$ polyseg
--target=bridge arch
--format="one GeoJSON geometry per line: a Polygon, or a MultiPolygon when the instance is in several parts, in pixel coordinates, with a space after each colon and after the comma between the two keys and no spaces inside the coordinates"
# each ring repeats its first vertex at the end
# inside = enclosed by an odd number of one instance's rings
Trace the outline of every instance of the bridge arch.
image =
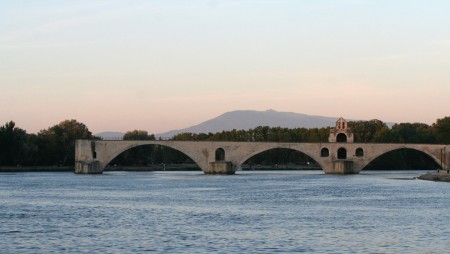
{"type": "Polygon", "coordinates": [[[323,167],[320,160],[320,154],[314,155],[309,151],[295,147],[277,146],[274,146],[270,147],[265,147],[261,149],[256,150],[248,154],[247,154],[237,161],[237,165],[240,166],[253,157],[257,155],[271,150],[280,149],[292,150],[293,151],[299,152],[307,156],[316,162],[319,166],[319,167],[323,169],[323,167]]]}
{"type": "Polygon", "coordinates": [[[440,165],[441,161],[440,162],[440,158],[436,157],[436,155],[429,151],[425,149],[421,149],[413,146],[404,146],[400,147],[395,147],[387,149],[385,149],[374,156],[370,156],[366,161],[366,163],[360,168],[363,169],[367,167],[367,166],[375,161],[380,158],[392,152],[403,150],[410,150],[415,151],[420,153],[434,162],[435,162],[436,165],[440,165]]]}
{"type": "Polygon", "coordinates": [[[104,166],[105,167],[111,163],[117,157],[125,152],[137,147],[150,146],[158,146],[167,147],[175,150],[183,154],[193,161],[196,165],[202,169],[204,169],[204,165],[193,156],[190,155],[189,152],[183,150],[176,146],[173,146],[168,143],[164,143],[162,144],[157,142],[145,143],[136,142],[136,143],[131,142],[127,145],[123,146],[108,154],[108,156],[104,157],[102,161],[104,166]]]}

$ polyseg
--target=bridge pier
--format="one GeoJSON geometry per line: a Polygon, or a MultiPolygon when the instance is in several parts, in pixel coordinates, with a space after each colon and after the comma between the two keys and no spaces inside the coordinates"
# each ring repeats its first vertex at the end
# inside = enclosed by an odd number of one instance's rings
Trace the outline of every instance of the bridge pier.
{"type": "Polygon", "coordinates": [[[330,166],[329,164],[328,167],[324,167],[323,169],[326,174],[358,174],[359,172],[353,160],[333,160],[330,166]]]}
{"type": "Polygon", "coordinates": [[[226,161],[216,161],[214,162],[210,162],[207,169],[205,170],[204,171],[205,174],[225,174],[230,175],[235,174],[236,170],[233,166],[232,162],[226,161]]]}

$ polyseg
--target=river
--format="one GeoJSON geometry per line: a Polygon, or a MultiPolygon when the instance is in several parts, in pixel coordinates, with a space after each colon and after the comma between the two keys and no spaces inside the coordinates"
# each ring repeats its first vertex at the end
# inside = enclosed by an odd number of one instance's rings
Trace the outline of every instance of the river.
{"type": "Polygon", "coordinates": [[[168,253],[413,253],[448,253],[450,246],[450,184],[433,182],[412,179],[424,172],[414,171],[363,171],[358,175],[325,175],[320,171],[238,171],[236,175],[226,176],[205,175],[200,172],[106,172],[102,175],[76,175],[72,173],[0,173],[0,253],[136,253],[145,252],[168,253]]]}

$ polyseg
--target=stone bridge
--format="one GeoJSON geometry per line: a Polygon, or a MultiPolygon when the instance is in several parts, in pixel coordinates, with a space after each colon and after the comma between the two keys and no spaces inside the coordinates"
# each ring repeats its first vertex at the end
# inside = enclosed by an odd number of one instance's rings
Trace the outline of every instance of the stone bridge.
{"type": "Polygon", "coordinates": [[[75,173],[102,173],[105,167],[118,155],[134,147],[148,145],[158,145],[172,148],[183,153],[192,159],[205,173],[234,174],[237,168],[250,158],[255,155],[265,151],[278,148],[291,149],[304,153],[316,161],[326,174],[353,174],[358,173],[373,160],[384,154],[397,149],[414,149],[427,155],[443,168],[447,170],[450,166],[449,154],[450,150],[450,145],[410,144],[353,143],[292,143],[270,142],[224,142],[202,141],[109,141],[87,140],[77,140],[75,147],[75,173]]]}

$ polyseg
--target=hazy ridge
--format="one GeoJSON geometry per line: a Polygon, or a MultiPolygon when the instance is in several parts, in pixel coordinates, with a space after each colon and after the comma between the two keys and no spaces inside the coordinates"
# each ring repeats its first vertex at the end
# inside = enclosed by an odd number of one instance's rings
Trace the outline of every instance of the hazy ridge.
{"type": "Polygon", "coordinates": [[[171,137],[178,134],[187,132],[192,133],[214,133],[236,129],[240,130],[241,129],[247,130],[259,126],[294,128],[302,127],[307,128],[317,128],[333,126],[338,117],[328,117],[311,115],[289,112],[280,112],[273,110],[262,111],[246,110],[237,110],[235,111],[227,112],[217,117],[187,128],[176,130],[172,130],[164,133],[156,134],[157,137],[171,137]]]}
{"type": "MultiPolygon", "coordinates": [[[[328,117],[311,115],[289,112],[280,112],[273,110],[262,111],[248,110],[238,110],[234,111],[231,111],[214,118],[193,126],[181,129],[168,131],[163,133],[155,134],[156,137],[162,137],[169,138],[180,133],[209,133],[209,132],[213,133],[237,129],[242,129],[246,130],[261,126],[293,128],[303,127],[306,128],[317,128],[333,126],[338,117],[328,117]]],[[[125,133],[108,131],[95,134],[97,136],[107,139],[121,139],[125,133]]]]}
{"type": "MultiPolygon", "coordinates": [[[[288,128],[318,128],[334,126],[339,116],[331,117],[312,115],[290,112],[281,112],[273,110],[260,111],[250,110],[237,110],[235,111],[231,111],[214,118],[193,126],[181,129],[168,131],[163,133],[155,134],[156,137],[170,138],[181,133],[214,133],[223,131],[227,131],[235,129],[240,130],[246,130],[254,128],[258,126],[281,127],[288,128]]],[[[111,131],[96,133],[95,135],[104,139],[121,139],[125,133],[111,131]]],[[[385,123],[390,127],[394,124],[389,122],[385,123]]],[[[352,119],[347,119],[348,121],[352,121],[352,119]]]]}

